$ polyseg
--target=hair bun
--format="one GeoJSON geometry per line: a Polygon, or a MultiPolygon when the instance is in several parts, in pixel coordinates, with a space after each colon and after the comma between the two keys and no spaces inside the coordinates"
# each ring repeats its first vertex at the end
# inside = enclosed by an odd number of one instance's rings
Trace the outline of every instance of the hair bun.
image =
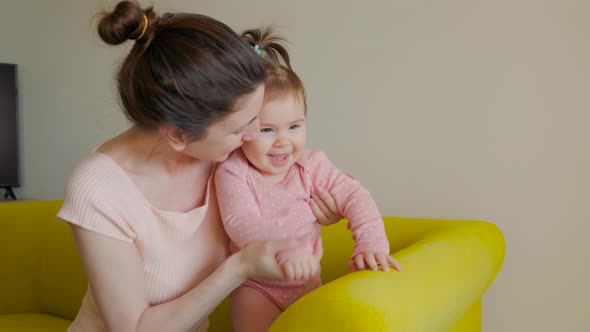
{"type": "MultiPolygon", "coordinates": [[[[112,12],[104,12],[98,26],[98,33],[103,41],[112,45],[117,45],[123,43],[129,39],[133,40],[143,36],[146,23],[144,20],[144,12],[141,7],[137,2],[124,0],[126,1],[120,1],[112,12]]],[[[151,7],[145,12],[152,12],[151,7]]]]}

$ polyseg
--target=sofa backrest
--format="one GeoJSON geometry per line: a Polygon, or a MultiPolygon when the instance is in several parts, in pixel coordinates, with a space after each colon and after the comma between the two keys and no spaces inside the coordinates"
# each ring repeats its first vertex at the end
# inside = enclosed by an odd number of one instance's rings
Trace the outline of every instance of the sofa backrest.
{"type": "Polygon", "coordinates": [[[56,217],[62,201],[25,201],[27,202],[4,203],[0,204],[0,260],[0,286],[7,291],[0,299],[0,313],[39,312],[72,320],[77,313],[83,296],[88,287],[69,227],[56,217]]]}
{"type": "MultiPolygon", "coordinates": [[[[67,224],[60,221],[56,216],[61,206],[62,201],[28,201],[12,203],[0,203],[0,313],[16,313],[39,312],[70,319],[75,317],[87,288],[87,284],[71,232],[67,224]]],[[[348,273],[347,263],[352,252],[353,244],[345,219],[338,224],[322,228],[325,255],[322,261],[322,280],[328,282],[348,273]]],[[[392,253],[407,246],[435,228],[448,227],[454,222],[441,223],[440,221],[385,217],[385,228],[391,243],[392,253]]],[[[211,318],[212,326],[225,326],[229,317],[229,309],[226,300],[223,305],[214,312],[211,318]]]]}

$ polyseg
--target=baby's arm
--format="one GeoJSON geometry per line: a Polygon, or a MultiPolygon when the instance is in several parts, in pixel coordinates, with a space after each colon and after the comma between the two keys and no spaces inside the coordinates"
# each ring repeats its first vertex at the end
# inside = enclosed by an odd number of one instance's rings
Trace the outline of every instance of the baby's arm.
{"type": "Polygon", "coordinates": [[[256,226],[260,224],[261,216],[259,206],[253,193],[248,185],[244,174],[233,165],[229,165],[221,164],[217,169],[215,175],[215,185],[218,204],[220,213],[224,228],[230,239],[234,243],[241,249],[251,243],[261,241],[261,230],[256,226]]]}
{"type": "MultiPolygon", "coordinates": [[[[216,170],[215,183],[219,209],[224,227],[232,242],[241,249],[250,244],[255,242],[280,239],[291,237],[298,237],[298,234],[268,234],[269,230],[264,227],[264,222],[272,221],[262,221],[259,205],[255,194],[248,184],[245,174],[245,170],[238,168],[239,164],[223,164],[216,170]]],[[[319,269],[319,258],[312,242],[306,239],[301,239],[300,244],[292,249],[284,250],[277,253],[277,260],[290,280],[305,278],[311,275],[319,269]]]]}
{"type": "Polygon", "coordinates": [[[325,188],[332,196],[341,214],[350,221],[348,226],[351,231],[355,244],[351,262],[351,270],[354,265],[359,269],[371,268],[377,270],[377,265],[381,265],[383,270],[389,270],[388,262],[399,270],[399,264],[389,256],[389,243],[384,228],[383,221],[375,203],[370,194],[358,181],[336,168],[322,152],[313,152],[309,159],[309,165],[314,189],[325,188]]]}

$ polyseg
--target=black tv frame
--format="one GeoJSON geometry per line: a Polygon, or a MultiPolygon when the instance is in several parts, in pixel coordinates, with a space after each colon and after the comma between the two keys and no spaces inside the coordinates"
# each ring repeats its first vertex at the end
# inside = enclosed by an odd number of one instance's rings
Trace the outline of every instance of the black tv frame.
{"type": "Polygon", "coordinates": [[[19,128],[20,124],[19,99],[19,90],[18,65],[9,63],[1,63],[0,61],[0,66],[10,66],[14,68],[15,76],[14,80],[15,88],[15,102],[16,110],[15,108],[16,126],[15,130],[16,138],[16,183],[0,183],[0,188],[5,190],[4,199],[9,199],[16,200],[16,196],[13,190],[14,187],[20,187],[21,183],[20,154],[20,132],[19,128]]]}

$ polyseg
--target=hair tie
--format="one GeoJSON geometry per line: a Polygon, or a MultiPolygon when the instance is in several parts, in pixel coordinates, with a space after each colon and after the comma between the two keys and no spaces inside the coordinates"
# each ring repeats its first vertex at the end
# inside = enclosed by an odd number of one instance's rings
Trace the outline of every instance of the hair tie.
{"type": "Polygon", "coordinates": [[[262,51],[259,46],[260,45],[255,44],[257,45],[254,45],[254,49],[255,51],[258,55],[262,55],[262,51]]]}
{"type": "Polygon", "coordinates": [[[143,15],[144,24],[140,35],[135,39],[138,40],[142,38],[146,31],[148,26],[148,19],[146,15],[143,15]]]}

